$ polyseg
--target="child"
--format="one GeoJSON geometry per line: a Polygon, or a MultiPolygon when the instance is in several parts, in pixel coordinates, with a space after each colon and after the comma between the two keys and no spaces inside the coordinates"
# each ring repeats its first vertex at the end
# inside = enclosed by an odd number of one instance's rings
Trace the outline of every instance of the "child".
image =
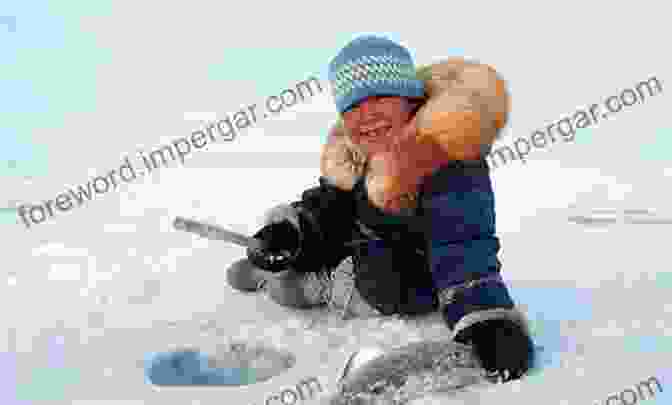
{"type": "Polygon", "coordinates": [[[320,185],[304,192],[300,201],[269,210],[264,227],[254,235],[265,243],[265,249],[248,251],[248,258],[238,261],[228,271],[229,283],[236,289],[250,291],[265,285],[273,299],[280,304],[300,308],[329,303],[353,315],[423,314],[440,310],[454,340],[473,345],[487,371],[497,374],[505,381],[521,377],[532,364],[532,343],[522,315],[516,308],[500,275],[499,240],[495,235],[494,197],[485,157],[499,130],[505,125],[509,106],[504,83],[490,66],[455,58],[417,71],[407,49],[385,38],[365,35],[347,44],[330,63],[329,70],[335,101],[342,120],[332,129],[322,153],[320,185]],[[335,276],[352,277],[354,288],[339,292],[335,276]]]}

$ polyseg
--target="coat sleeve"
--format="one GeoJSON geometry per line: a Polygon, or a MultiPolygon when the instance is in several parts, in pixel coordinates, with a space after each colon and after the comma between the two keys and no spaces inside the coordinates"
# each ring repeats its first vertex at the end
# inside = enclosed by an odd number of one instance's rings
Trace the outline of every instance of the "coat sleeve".
{"type": "Polygon", "coordinates": [[[518,310],[500,273],[501,264],[498,258],[500,243],[495,231],[494,195],[485,156],[507,123],[510,107],[510,99],[506,84],[492,66],[459,58],[452,58],[423,68],[418,73],[426,85],[427,100],[417,113],[418,138],[428,138],[440,146],[449,162],[426,179],[420,198],[424,218],[429,265],[445,320],[455,336],[462,331],[478,323],[494,319],[502,319],[517,323],[529,337],[528,323],[522,312],[518,310]]]}
{"type": "Polygon", "coordinates": [[[429,268],[437,291],[444,319],[455,336],[462,330],[480,322],[493,319],[505,319],[518,323],[527,333],[527,323],[516,307],[505,282],[500,274],[501,264],[498,258],[501,243],[495,232],[495,218],[494,195],[487,165],[484,161],[470,162],[464,161],[447,165],[436,172],[423,185],[421,203],[427,247],[429,268]]]}
{"type": "Polygon", "coordinates": [[[315,272],[327,268],[332,268],[340,263],[350,252],[349,248],[344,245],[351,240],[354,224],[354,201],[352,192],[340,189],[321,177],[318,186],[305,190],[299,200],[286,204],[277,205],[266,212],[262,226],[286,220],[293,224],[299,231],[301,241],[300,252],[294,267],[298,272],[315,272]]]}

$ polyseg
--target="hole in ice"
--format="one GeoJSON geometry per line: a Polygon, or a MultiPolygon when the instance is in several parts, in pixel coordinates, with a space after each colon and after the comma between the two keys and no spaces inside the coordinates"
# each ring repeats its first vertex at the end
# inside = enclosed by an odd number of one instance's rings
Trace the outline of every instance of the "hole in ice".
{"type": "Polygon", "coordinates": [[[192,385],[242,386],[262,382],[284,373],[295,365],[296,359],[294,355],[286,351],[262,344],[249,344],[245,342],[234,342],[219,347],[212,353],[207,353],[191,348],[180,349],[171,352],[155,353],[149,355],[145,363],[146,376],[153,385],[183,386],[192,385]]]}

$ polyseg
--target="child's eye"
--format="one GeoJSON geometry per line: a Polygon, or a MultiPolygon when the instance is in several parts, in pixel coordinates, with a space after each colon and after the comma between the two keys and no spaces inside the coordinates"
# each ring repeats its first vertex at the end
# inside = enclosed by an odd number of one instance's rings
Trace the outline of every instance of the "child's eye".
{"type": "Polygon", "coordinates": [[[396,102],[398,99],[398,97],[392,96],[380,96],[378,100],[379,102],[386,103],[396,102]]]}

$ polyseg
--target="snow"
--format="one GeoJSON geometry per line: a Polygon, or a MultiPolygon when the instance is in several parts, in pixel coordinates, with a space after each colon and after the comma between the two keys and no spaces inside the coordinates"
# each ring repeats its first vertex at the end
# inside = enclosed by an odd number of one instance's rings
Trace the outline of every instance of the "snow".
{"type": "MultiPolygon", "coordinates": [[[[264,172],[247,171],[245,181],[225,170],[181,168],[164,172],[160,181],[138,191],[143,196],[105,195],[110,199],[118,198],[116,209],[97,214],[96,202],[89,203],[98,221],[83,209],[62,216],[52,227],[32,228],[32,238],[18,238],[9,251],[2,297],[8,350],[17,352],[18,381],[28,384],[31,370],[42,370],[39,379],[55,378],[52,390],[62,389],[63,403],[95,403],[98,398],[125,403],[140,399],[149,404],[171,401],[186,403],[197,397],[201,403],[263,403],[266,398],[309,377],[317,377],[325,390],[332,388],[339,370],[355,348],[380,345],[390,347],[421,339],[445,336],[446,331],[438,319],[404,320],[396,318],[339,321],[320,311],[294,311],[277,306],[261,295],[236,293],[225,282],[225,267],[244,253],[242,249],[171,230],[169,224],[174,215],[204,217],[242,232],[252,232],[263,210],[277,200],[290,199],[314,178],[316,170],[284,169],[283,178],[293,180],[282,187],[272,184],[262,194],[239,197],[254,190],[244,185],[264,181],[264,172]],[[158,388],[145,383],[142,360],[149,354],[190,345],[212,354],[220,344],[237,340],[257,342],[294,353],[298,361],[289,371],[262,383],[236,388],[158,388]],[[231,196],[210,185],[215,179],[226,177],[231,196]],[[61,372],[48,368],[54,356],[61,358],[61,372]]],[[[527,193],[525,201],[518,198],[523,170],[512,168],[495,173],[501,227],[503,272],[520,307],[527,312],[546,366],[540,374],[522,381],[460,396],[461,403],[500,402],[521,390],[526,398],[543,398],[544,403],[591,403],[665,370],[669,361],[669,297],[670,279],[666,266],[669,225],[616,224],[603,226],[601,234],[567,220],[572,200],[590,213],[587,196],[569,196],[570,187],[554,192],[565,199],[555,199],[542,192],[547,183],[536,181],[539,193],[527,193]],[[658,338],[652,351],[648,339],[658,338]]],[[[573,190],[589,189],[598,180],[609,187],[613,179],[599,177],[594,170],[573,170],[573,190]]],[[[556,177],[555,165],[534,162],[536,176],[556,177]]],[[[592,196],[594,207],[613,207],[616,200],[592,196]]],[[[442,399],[433,397],[417,403],[431,404],[442,399]]],[[[18,223],[13,232],[27,232],[18,223]]]]}

